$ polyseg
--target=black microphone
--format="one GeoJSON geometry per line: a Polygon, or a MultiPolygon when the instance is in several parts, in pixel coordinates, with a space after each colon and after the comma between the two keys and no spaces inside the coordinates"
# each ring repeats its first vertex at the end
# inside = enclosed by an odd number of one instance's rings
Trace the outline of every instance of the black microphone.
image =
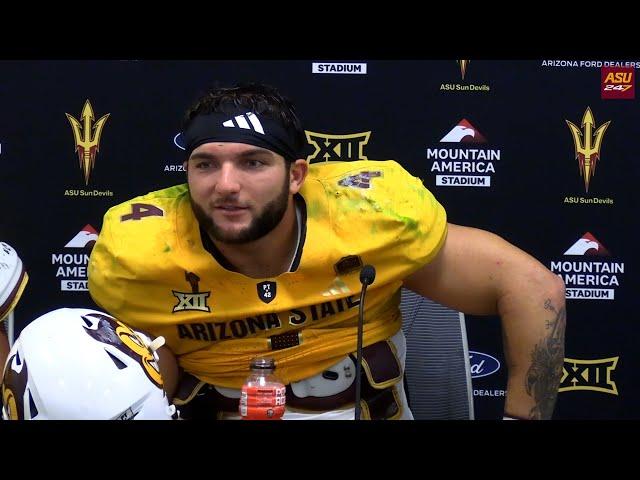
{"type": "Polygon", "coordinates": [[[374,282],[376,273],[375,268],[371,265],[366,265],[361,269],[360,276],[360,281],[362,285],[359,307],[359,311],[357,335],[357,343],[356,376],[355,399],[355,420],[360,420],[361,412],[360,398],[361,396],[361,374],[363,333],[364,315],[364,303],[367,286],[374,282]]]}

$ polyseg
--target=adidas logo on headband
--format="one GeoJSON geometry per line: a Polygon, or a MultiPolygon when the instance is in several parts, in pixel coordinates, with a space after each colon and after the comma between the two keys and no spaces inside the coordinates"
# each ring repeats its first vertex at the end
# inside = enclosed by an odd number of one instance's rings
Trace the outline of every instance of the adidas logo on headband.
{"type": "Polygon", "coordinates": [[[257,131],[256,132],[264,135],[265,133],[262,125],[260,121],[256,115],[252,112],[248,112],[243,115],[238,115],[233,118],[223,122],[223,127],[234,128],[238,128],[257,131]]]}
{"type": "Polygon", "coordinates": [[[196,115],[191,121],[185,131],[175,137],[174,142],[178,147],[185,150],[188,156],[200,145],[213,142],[225,142],[242,143],[252,145],[270,150],[290,161],[301,158],[299,151],[301,147],[295,129],[284,125],[280,119],[261,114],[261,119],[252,111],[243,111],[245,107],[241,111],[222,113],[224,112],[213,112],[196,115]]]}

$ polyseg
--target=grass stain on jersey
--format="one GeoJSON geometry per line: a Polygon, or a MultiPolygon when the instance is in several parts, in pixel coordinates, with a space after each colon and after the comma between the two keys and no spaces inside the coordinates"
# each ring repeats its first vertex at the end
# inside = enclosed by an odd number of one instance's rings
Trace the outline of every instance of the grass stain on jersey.
{"type": "Polygon", "coordinates": [[[324,210],[321,202],[319,201],[312,201],[307,203],[306,202],[308,218],[309,217],[316,217],[320,215],[324,210]]]}

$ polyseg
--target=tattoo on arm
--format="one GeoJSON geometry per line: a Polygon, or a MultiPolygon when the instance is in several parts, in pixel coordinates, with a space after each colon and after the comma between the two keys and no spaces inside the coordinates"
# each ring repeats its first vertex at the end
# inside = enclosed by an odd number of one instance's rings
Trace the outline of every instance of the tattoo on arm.
{"type": "Polygon", "coordinates": [[[566,311],[564,307],[557,309],[552,303],[549,298],[545,302],[544,308],[554,313],[556,317],[546,322],[547,336],[537,344],[531,354],[532,361],[525,380],[527,393],[534,398],[536,404],[530,411],[528,416],[532,419],[550,419],[553,412],[563,369],[564,357],[564,341],[566,321],[566,311]]]}

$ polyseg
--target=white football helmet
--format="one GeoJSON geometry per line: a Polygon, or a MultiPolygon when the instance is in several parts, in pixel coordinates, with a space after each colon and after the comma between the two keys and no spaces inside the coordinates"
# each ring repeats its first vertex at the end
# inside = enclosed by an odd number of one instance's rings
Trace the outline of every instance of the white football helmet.
{"type": "Polygon", "coordinates": [[[28,280],[28,275],[24,269],[23,264],[16,252],[11,246],[4,242],[0,242],[0,321],[5,319],[13,309],[20,298],[28,280]]]}
{"type": "Polygon", "coordinates": [[[164,337],[159,337],[151,343],[145,335],[133,330],[121,322],[102,312],[83,308],[60,308],[37,318],[25,327],[11,349],[5,367],[2,388],[2,415],[4,419],[111,419],[116,420],[171,419],[176,407],[168,403],[158,366],[158,355],[155,350],[164,343],[164,337]]]}

